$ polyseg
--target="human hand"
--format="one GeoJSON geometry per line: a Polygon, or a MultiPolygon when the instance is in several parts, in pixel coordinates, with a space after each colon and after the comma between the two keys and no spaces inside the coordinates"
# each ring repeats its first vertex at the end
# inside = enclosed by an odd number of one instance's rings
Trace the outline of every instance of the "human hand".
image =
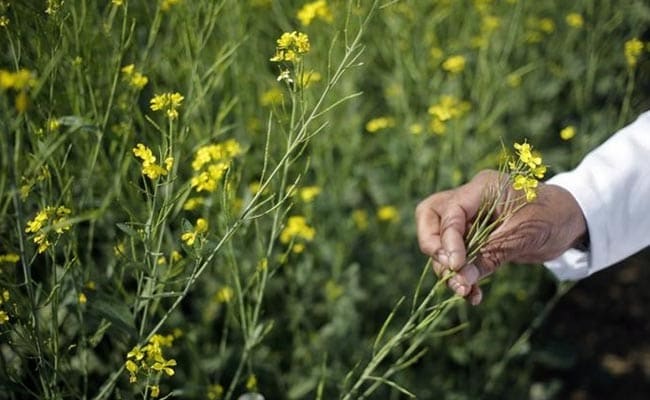
{"type": "MultiPolygon", "coordinates": [[[[419,203],[415,212],[418,241],[421,251],[432,258],[434,271],[440,277],[451,271],[457,272],[448,282],[448,286],[457,294],[467,298],[471,304],[476,305],[482,301],[482,293],[478,285],[479,280],[493,272],[501,265],[507,262],[540,263],[554,258],[584,240],[587,230],[583,214],[577,202],[569,192],[558,186],[540,183],[537,189],[537,199],[519,209],[491,234],[488,241],[471,264],[467,264],[464,237],[478,211],[485,188],[505,178],[498,172],[491,170],[480,171],[470,182],[457,188],[433,194],[419,203]]],[[[494,216],[498,217],[499,209],[494,216]]]]}

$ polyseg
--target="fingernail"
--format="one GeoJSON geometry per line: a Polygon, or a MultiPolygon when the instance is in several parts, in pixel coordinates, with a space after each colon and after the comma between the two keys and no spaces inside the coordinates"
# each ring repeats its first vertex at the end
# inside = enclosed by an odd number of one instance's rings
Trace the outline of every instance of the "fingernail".
{"type": "Polygon", "coordinates": [[[454,251],[452,252],[448,252],[448,266],[453,269],[456,270],[461,267],[462,260],[462,256],[459,251],[454,251]]]}

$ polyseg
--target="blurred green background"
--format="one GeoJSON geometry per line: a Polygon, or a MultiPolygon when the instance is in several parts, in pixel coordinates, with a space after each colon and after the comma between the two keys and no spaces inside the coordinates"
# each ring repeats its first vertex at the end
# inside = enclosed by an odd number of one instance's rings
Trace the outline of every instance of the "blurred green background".
{"type": "MultiPolygon", "coordinates": [[[[650,5],[641,0],[564,1],[500,0],[374,1],[172,0],[148,1],[0,1],[0,164],[0,289],[7,292],[0,306],[0,398],[127,398],[172,397],[221,399],[261,393],[266,399],[340,398],[372,356],[373,342],[400,298],[406,298],[382,336],[389,339],[409,316],[409,305],[427,261],[416,245],[413,212],[417,203],[431,193],[460,185],[483,168],[497,168],[501,146],[526,139],[542,152],[551,174],[571,169],[589,151],[650,106],[650,5]],[[235,139],[242,151],[227,163],[215,192],[199,192],[191,182],[199,148],[235,139]],[[134,345],[145,345],[154,333],[175,335],[163,356],[176,362],[173,376],[151,369],[132,384],[125,364],[134,345]],[[46,232],[52,245],[41,254],[26,226],[45,206],[68,206],[70,230],[46,232]],[[296,62],[272,63],[280,35],[295,30],[309,35],[310,49],[296,62]],[[163,177],[152,179],[142,176],[142,162],[131,151],[140,142],[151,149],[161,166],[168,155],[175,159],[163,177]],[[149,100],[163,92],[183,95],[176,120],[150,108],[149,100]],[[197,218],[205,219],[209,227],[193,245],[182,239],[184,233],[197,232],[197,218]],[[20,84],[17,73],[23,69],[30,78],[20,84]],[[297,231],[283,241],[282,233],[291,226],[297,231]]],[[[437,327],[417,337],[426,353],[375,389],[370,399],[407,399],[399,385],[420,399],[558,399],[639,398],[648,385],[646,302],[642,286],[647,253],[626,265],[590,278],[565,293],[542,266],[507,266],[484,282],[484,302],[475,308],[458,301],[436,320],[437,327]],[[599,347],[601,334],[622,347],[599,347]]],[[[391,368],[408,343],[397,345],[377,368],[391,368]]],[[[431,288],[435,276],[426,272],[422,287],[431,288]]],[[[440,302],[452,294],[441,290],[440,302]]]]}

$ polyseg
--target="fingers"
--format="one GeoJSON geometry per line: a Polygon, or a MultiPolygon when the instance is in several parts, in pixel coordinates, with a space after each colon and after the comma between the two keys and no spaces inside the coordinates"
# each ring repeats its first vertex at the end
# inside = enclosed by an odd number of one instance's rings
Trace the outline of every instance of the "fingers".
{"type": "Polygon", "coordinates": [[[472,264],[468,264],[459,269],[455,275],[449,279],[448,286],[457,294],[463,297],[467,296],[471,293],[472,289],[478,282],[481,277],[480,272],[476,265],[472,264]]]}
{"type": "MultiPolygon", "coordinates": [[[[479,280],[488,275],[490,271],[474,264],[469,264],[464,266],[451,277],[447,283],[448,287],[456,294],[467,299],[468,302],[473,305],[478,305],[482,300],[483,294],[478,284],[479,280]]],[[[434,263],[434,268],[440,277],[452,272],[447,268],[438,263],[434,263]]]]}
{"type": "Polygon", "coordinates": [[[436,210],[436,195],[433,195],[423,201],[416,207],[415,216],[417,236],[420,250],[425,254],[437,260],[437,253],[442,250],[442,246],[440,234],[440,216],[436,210]]]}
{"type": "Polygon", "coordinates": [[[416,225],[418,241],[421,251],[440,263],[456,270],[464,264],[466,251],[463,238],[469,218],[463,207],[453,200],[455,196],[449,192],[432,195],[417,206],[416,211],[416,225]]]}
{"type": "Polygon", "coordinates": [[[440,255],[439,261],[453,270],[458,270],[464,264],[465,260],[466,250],[464,242],[464,236],[468,218],[463,208],[458,205],[454,204],[446,209],[441,221],[441,238],[442,248],[446,251],[440,255]]]}

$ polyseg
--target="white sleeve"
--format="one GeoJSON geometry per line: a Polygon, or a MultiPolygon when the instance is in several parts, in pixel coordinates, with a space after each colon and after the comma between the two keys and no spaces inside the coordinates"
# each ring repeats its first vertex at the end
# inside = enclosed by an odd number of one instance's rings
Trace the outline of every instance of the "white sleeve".
{"type": "Polygon", "coordinates": [[[650,111],[640,115],[636,121],[622,129],[604,143],[588,154],[574,170],[554,176],[547,183],[563,187],[573,195],[583,212],[587,225],[590,242],[589,250],[585,251],[570,249],[556,259],[543,263],[559,280],[576,280],[586,277],[623,259],[650,245],[650,111]]]}

